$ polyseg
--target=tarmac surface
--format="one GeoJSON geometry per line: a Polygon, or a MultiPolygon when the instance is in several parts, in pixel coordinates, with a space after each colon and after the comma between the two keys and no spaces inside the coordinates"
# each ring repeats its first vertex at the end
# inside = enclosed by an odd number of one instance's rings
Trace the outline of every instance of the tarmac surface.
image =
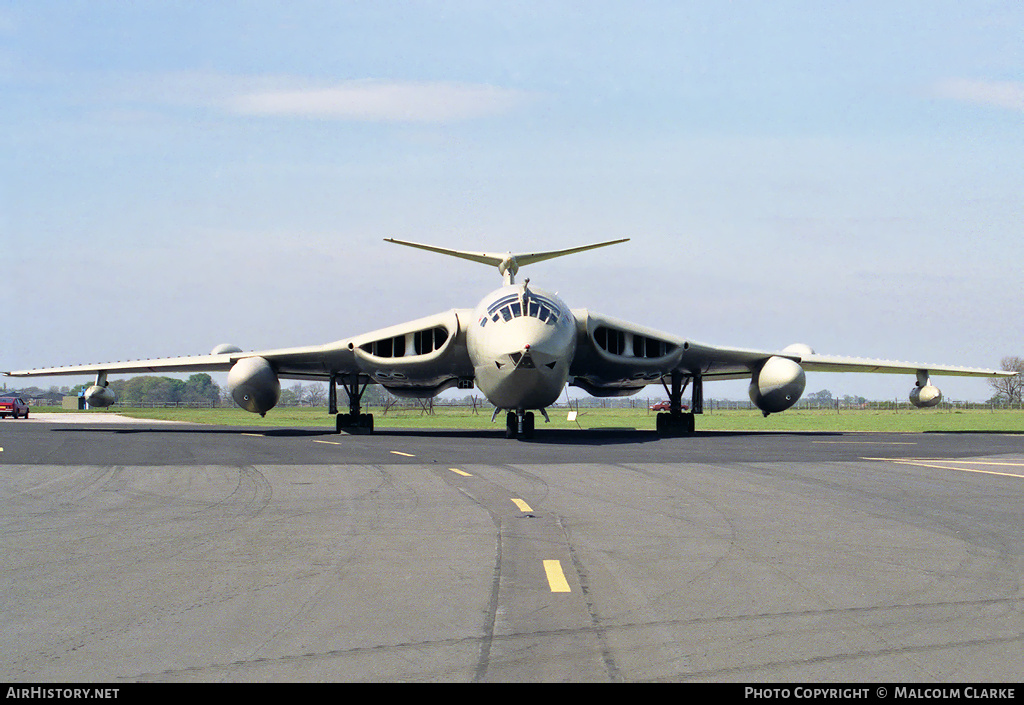
{"type": "Polygon", "coordinates": [[[1005,434],[763,433],[700,432],[688,438],[660,439],[650,431],[545,431],[528,441],[507,441],[496,431],[380,430],[372,436],[337,435],[326,429],[268,429],[111,421],[60,422],[35,414],[29,420],[0,420],[0,635],[0,681],[17,682],[338,681],[542,682],[693,681],[776,682],[1019,682],[1024,680],[1024,436],[1005,434]]]}

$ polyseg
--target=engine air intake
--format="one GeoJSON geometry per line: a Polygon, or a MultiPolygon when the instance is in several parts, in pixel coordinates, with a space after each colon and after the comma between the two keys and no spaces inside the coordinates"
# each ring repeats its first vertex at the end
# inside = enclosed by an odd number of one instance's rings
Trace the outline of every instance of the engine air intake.
{"type": "Polygon", "coordinates": [[[361,350],[376,357],[389,358],[428,354],[443,347],[449,336],[447,329],[441,325],[432,328],[398,336],[385,338],[360,345],[361,350]]]}
{"type": "Polygon", "coordinates": [[[672,353],[679,347],[659,339],[653,338],[603,326],[599,326],[594,331],[594,340],[598,347],[610,354],[638,358],[660,358],[672,353]]]}

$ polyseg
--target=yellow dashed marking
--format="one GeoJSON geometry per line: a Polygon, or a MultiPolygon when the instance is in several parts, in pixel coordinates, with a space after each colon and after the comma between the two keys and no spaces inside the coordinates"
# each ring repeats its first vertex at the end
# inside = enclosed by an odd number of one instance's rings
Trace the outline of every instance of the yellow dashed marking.
{"type": "Polygon", "coordinates": [[[465,472],[456,468],[449,468],[450,471],[459,475],[466,477],[471,477],[473,476],[469,473],[465,472]]]}
{"type": "Polygon", "coordinates": [[[314,442],[326,444],[339,445],[343,445],[339,442],[320,440],[314,439],[314,442]]]}
{"type": "Polygon", "coordinates": [[[406,457],[416,457],[415,455],[403,452],[391,450],[390,453],[401,456],[406,457]]]}
{"type": "Polygon", "coordinates": [[[256,437],[264,437],[265,434],[259,433],[251,433],[243,432],[241,435],[256,437]]]}
{"type": "Polygon", "coordinates": [[[533,511],[532,509],[524,500],[516,498],[510,499],[521,511],[525,512],[529,512],[533,511]]]}
{"type": "Polygon", "coordinates": [[[543,564],[551,592],[572,592],[566,579],[559,560],[544,560],[543,564]]]}

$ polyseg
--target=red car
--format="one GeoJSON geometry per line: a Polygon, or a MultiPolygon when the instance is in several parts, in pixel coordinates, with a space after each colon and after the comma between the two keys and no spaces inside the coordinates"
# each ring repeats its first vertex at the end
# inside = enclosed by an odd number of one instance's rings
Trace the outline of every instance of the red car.
{"type": "Polygon", "coordinates": [[[0,418],[5,418],[9,415],[16,419],[20,416],[23,418],[28,418],[29,412],[29,407],[22,399],[13,397],[0,397],[0,418]]]}
{"type": "MultiPolygon", "coordinates": [[[[662,401],[654,404],[650,406],[650,411],[670,411],[671,407],[670,402],[666,401],[662,401]]],[[[688,409],[688,406],[684,404],[680,407],[684,410],[688,409]]]]}

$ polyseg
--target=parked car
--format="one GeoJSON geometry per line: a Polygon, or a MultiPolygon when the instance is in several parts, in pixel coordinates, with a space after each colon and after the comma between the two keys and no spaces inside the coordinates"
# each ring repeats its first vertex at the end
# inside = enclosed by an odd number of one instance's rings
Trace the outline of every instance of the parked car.
{"type": "Polygon", "coordinates": [[[29,412],[29,407],[22,399],[14,397],[0,397],[0,418],[5,418],[9,415],[16,419],[20,416],[23,418],[28,418],[29,412]]]}
{"type": "MultiPolygon", "coordinates": [[[[650,410],[653,411],[670,411],[671,407],[670,402],[666,401],[662,401],[651,405],[650,410]]],[[[688,406],[684,404],[682,407],[683,410],[687,410],[688,406]]]]}

